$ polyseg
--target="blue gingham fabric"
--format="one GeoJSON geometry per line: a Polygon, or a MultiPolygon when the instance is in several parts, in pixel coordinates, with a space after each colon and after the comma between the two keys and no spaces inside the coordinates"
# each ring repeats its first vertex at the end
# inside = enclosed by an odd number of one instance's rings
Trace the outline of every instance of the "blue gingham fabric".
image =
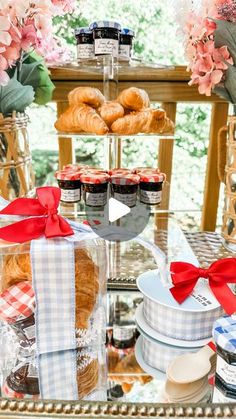
{"type": "Polygon", "coordinates": [[[117,22],[111,21],[107,21],[103,20],[105,21],[96,21],[90,24],[89,28],[92,30],[94,29],[101,28],[114,28],[119,30],[120,32],[121,28],[121,25],[117,22]]]}
{"type": "Polygon", "coordinates": [[[74,243],[63,239],[49,239],[42,238],[31,242],[31,259],[33,283],[36,301],[36,342],[38,363],[40,394],[42,398],[49,399],[59,399],[72,400],[78,398],[78,393],[76,375],[76,348],[75,325],[75,298],[74,247],[74,243]]]}
{"type": "Polygon", "coordinates": [[[213,336],[216,344],[225,350],[234,353],[236,353],[236,317],[232,316],[224,316],[216,321],[213,327],[213,336]]]}
{"type": "Polygon", "coordinates": [[[168,345],[158,341],[152,341],[148,339],[141,333],[142,343],[142,348],[143,358],[148,365],[161,371],[165,373],[168,366],[173,359],[180,355],[193,352],[197,352],[200,348],[183,348],[181,347],[168,345]]]}
{"type": "Polygon", "coordinates": [[[217,307],[216,309],[207,311],[207,312],[186,311],[179,309],[178,310],[158,303],[145,296],[144,295],[143,314],[149,326],[153,329],[166,336],[177,339],[185,340],[187,341],[204,339],[212,335],[212,326],[216,320],[224,313],[221,307],[217,307]]]}

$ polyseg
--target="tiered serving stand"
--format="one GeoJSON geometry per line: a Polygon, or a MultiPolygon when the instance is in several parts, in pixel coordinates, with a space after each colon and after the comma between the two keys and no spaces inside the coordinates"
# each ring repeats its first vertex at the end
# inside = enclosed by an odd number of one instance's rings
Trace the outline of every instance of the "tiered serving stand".
{"type": "MultiPolygon", "coordinates": [[[[174,405],[163,402],[163,389],[165,376],[149,367],[145,364],[138,343],[127,350],[112,348],[124,357],[132,353],[143,369],[143,372],[134,372],[124,371],[119,374],[115,374],[119,384],[128,382],[132,375],[133,387],[128,393],[115,394],[110,391],[115,385],[112,373],[108,371],[108,402],[88,402],[22,401],[0,400],[0,418],[30,417],[46,417],[61,418],[72,417],[76,418],[147,417],[236,417],[236,405],[215,405],[211,404],[199,405],[174,405]],[[141,385],[140,376],[150,376],[154,378],[141,385]]],[[[145,271],[158,268],[151,252],[133,240],[126,242],[109,242],[108,247],[109,257],[108,298],[107,319],[109,332],[112,336],[114,322],[122,321],[124,306],[128,311],[129,328],[135,328],[135,309],[142,298],[136,286],[136,278],[145,271]]],[[[143,232],[143,237],[157,244],[165,254],[168,262],[174,259],[184,260],[197,259],[202,267],[208,266],[211,262],[222,257],[229,257],[233,255],[222,246],[220,236],[216,233],[199,232],[195,233],[181,230],[176,221],[173,213],[168,210],[154,207],[148,224],[143,232]]],[[[123,136],[109,135],[101,137],[87,134],[81,135],[59,133],[59,138],[83,140],[89,138],[104,142],[104,168],[109,169],[116,167],[122,167],[122,143],[129,138],[135,138],[141,141],[148,141],[148,138],[154,138],[158,141],[174,140],[174,136],[162,135],[154,135],[123,136]]],[[[128,65],[115,62],[111,56],[105,56],[97,60],[85,63],[79,67],[81,71],[103,74],[103,90],[107,99],[114,99],[117,95],[119,74],[127,70],[130,65],[135,66],[145,65],[136,61],[128,65]]],[[[80,220],[85,218],[84,206],[74,204],[61,206],[61,214],[80,220]]],[[[72,71],[79,68],[77,63],[71,63],[66,67],[72,71]]],[[[110,350],[112,350],[111,340],[108,344],[110,350]]],[[[167,188],[162,192],[165,196],[167,188]]]]}

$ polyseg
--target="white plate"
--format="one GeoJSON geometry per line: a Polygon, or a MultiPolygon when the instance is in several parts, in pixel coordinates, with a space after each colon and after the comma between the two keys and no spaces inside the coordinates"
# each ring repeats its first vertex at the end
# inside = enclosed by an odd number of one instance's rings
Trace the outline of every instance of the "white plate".
{"type": "Polygon", "coordinates": [[[159,342],[167,344],[173,346],[187,348],[196,348],[204,346],[213,338],[211,337],[199,340],[189,341],[171,338],[167,336],[161,334],[156,331],[149,326],[146,321],[143,314],[143,303],[142,303],[136,308],[135,319],[137,324],[142,330],[150,339],[159,341],[159,342]]]}
{"type": "Polygon", "coordinates": [[[164,381],[166,380],[166,375],[161,371],[154,368],[150,366],[144,361],[142,353],[142,336],[139,336],[139,337],[136,342],[135,349],[135,354],[136,360],[142,369],[149,375],[159,380],[164,381]]]}

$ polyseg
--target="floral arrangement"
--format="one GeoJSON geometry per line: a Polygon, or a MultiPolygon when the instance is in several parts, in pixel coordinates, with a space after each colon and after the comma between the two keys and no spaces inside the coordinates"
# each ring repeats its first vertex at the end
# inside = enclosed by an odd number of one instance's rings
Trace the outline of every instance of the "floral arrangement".
{"type": "Polygon", "coordinates": [[[200,94],[204,94],[210,97],[212,90],[230,102],[236,103],[236,4],[236,0],[180,0],[179,15],[179,21],[185,40],[185,47],[186,57],[188,61],[188,69],[192,72],[191,76],[190,85],[196,84],[200,94]]]}
{"type": "Polygon", "coordinates": [[[46,103],[51,97],[52,91],[54,87],[50,79],[49,73],[44,63],[50,64],[67,59],[68,57],[66,49],[62,47],[59,40],[54,36],[52,22],[54,16],[62,15],[73,11],[75,7],[75,0],[0,0],[0,112],[6,115],[14,110],[23,112],[28,105],[34,101],[39,104],[46,103]]]}

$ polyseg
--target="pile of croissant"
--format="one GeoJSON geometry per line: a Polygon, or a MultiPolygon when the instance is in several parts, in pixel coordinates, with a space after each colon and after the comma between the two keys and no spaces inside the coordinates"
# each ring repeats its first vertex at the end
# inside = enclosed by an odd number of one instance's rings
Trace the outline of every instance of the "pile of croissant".
{"type": "Polygon", "coordinates": [[[68,97],[69,103],[68,109],[61,115],[55,124],[56,129],[61,132],[78,133],[84,132],[99,135],[104,135],[109,133],[114,133],[122,135],[135,135],[140,133],[149,134],[154,134],[173,133],[174,129],[174,123],[166,116],[166,112],[162,109],[155,109],[150,107],[150,101],[147,93],[143,90],[135,87],[131,87],[122,91],[115,101],[106,101],[104,96],[98,89],[90,87],[77,87],[69,93],[68,97]]]}

